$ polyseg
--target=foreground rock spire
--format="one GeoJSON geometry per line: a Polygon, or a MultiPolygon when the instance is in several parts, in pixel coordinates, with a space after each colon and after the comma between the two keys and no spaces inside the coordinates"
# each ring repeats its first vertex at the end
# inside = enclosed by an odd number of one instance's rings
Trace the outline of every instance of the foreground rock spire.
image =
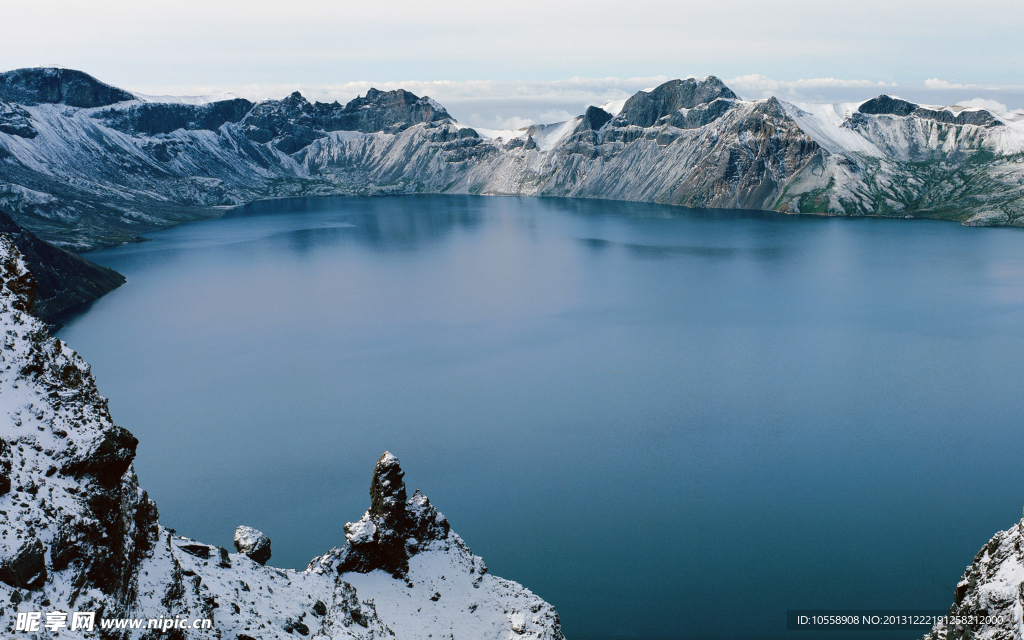
{"type": "Polygon", "coordinates": [[[428,498],[418,491],[407,500],[403,472],[397,457],[386,451],[376,463],[370,489],[371,506],[358,522],[345,524],[345,535],[348,542],[347,553],[339,559],[339,572],[352,571],[364,573],[378,569],[384,570],[396,577],[405,578],[409,568],[409,558],[431,541],[443,540],[449,535],[450,527],[445,517],[431,505],[428,498]]]}
{"type": "MultiPolygon", "coordinates": [[[[556,611],[520,584],[492,576],[419,491],[407,499],[399,460],[387,452],[374,468],[370,508],[360,521],[347,525],[345,544],[314,560],[304,572],[263,566],[270,559],[269,537],[246,526],[236,532],[239,554],[175,534],[158,523],[156,506],[139,487],[132,465],[137,441],[129,432],[113,424],[105,399],[99,395],[88,365],[61,341],[49,336],[45,325],[31,314],[35,283],[12,240],[0,233],[0,632],[16,638],[18,616],[94,612],[94,628],[70,630],[68,614],[56,638],[267,640],[308,636],[356,640],[401,640],[505,638],[563,640],[556,611]]],[[[26,630],[25,637],[56,637],[36,617],[36,628],[26,630]]]]}

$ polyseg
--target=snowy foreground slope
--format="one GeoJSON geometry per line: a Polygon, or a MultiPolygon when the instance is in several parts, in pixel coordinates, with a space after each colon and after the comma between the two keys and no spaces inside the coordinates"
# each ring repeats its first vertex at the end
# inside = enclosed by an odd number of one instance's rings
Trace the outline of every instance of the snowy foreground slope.
{"type": "Polygon", "coordinates": [[[699,207],[762,209],[793,213],[943,218],[975,225],[1024,225],[1024,115],[965,108],[919,105],[887,96],[844,105],[795,105],[772,99],[744,101],[715,77],[674,80],[625,100],[593,107],[570,121],[509,131],[476,130],[459,124],[435,101],[403,91],[371,91],[347,104],[310,103],[297,92],[283,99],[256,103],[236,98],[207,102],[154,102],[104,84],[80,71],[40,68],[0,73],[0,205],[21,225],[49,241],[77,249],[122,242],[159,227],[220,214],[215,207],[236,205],[262,198],[300,195],[442,193],[602,198],[699,207]]]}
{"type": "Polygon", "coordinates": [[[345,526],[344,545],[314,559],[306,571],[282,570],[263,565],[267,558],[258,532],[242,530],[236,538],[239,554],[175,535],[159,525],[156,505],[140,487],[132,466],[137,440],[112,422],[105,399],[99,396],[88,365],[30,314],[35,283],[10,238],[0,234],[0,572],[0,630],[14,635],[19,612],[98,612],[97,618],[210,619],[211,629],[101,630],[98,619],[93,631],[40,628],[35,637],[98,637],[109,638],[174,637],[262,639],[308,636],[361,639],[563,639],[555,609],[517,583],[492,576],[421,493],[407,497],[398,459],[386,452],[376,464],[371,482],[371,506],[360,521],[345,526]]]}
{"type": "Polygon", "coordinates": [[[949,617],[958,624],[939,624],[926,636],[924,640],[1024,640],[1024,519],[1009,529],[998,533],[980,550],[956,587],[954,604],[950,608],[949,617]],[[986,618],[999,620],[999,624],[985,624],[986,618]]]}

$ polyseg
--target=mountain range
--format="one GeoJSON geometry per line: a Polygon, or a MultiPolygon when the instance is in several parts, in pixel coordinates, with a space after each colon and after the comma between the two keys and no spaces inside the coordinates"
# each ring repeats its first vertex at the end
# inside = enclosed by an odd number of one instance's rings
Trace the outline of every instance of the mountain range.
{"type": "Polygon", "coordinates": [[[438,102],[403,91],[370,91],[346,104],[310,102],[297,92],[279,100],[155,101],[106,84],[78,70],[33,67],[0,74],[0,206],[18,225],[54,244],[78,251],[132,240],[151,230],[186,221],[221,215],[222,208],[271,197],[350,194],[448,193],[617,199],[694,207],[759,209],[793,213],[941,218],[973,225],[1024,225],[1024,115],[960,107],[920,105],[886,95],[851,104],[795,104],[775,99],[743,100],[716,77],[676,79],[623,100],[595,107],[568,121],[504,131],[476,129],[459,124],[438,102]]]}

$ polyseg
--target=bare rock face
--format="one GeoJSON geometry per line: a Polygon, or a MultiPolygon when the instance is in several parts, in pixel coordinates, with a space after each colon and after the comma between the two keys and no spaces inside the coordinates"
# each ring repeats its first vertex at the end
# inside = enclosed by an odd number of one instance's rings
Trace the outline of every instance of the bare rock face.
{"type": "Polygon", "coordinates": [[[251,527],[242,525],[236,528],[234,536],[234,545],[237,551],[247,556],[261,565],[265,565],[271,556],[271,542],[270,538],[260,531],[251,527]]]}
{"type": "Polygon", "coordinates": [[[45,557],[45,549],[39,539],[31,539],[26,541],[6,557],[0,566],[0,581],[14,587],[32,590],[38,589],[45,583],[47,576],[45,557]]]}
{"type": "Polygon", "coordinates": [[[883,115],[908,116],[920,106],[914,103],[887,95],[882,95],[866,101],[858,107],[858,112],[867,114],[878,115],[883,115]]]}

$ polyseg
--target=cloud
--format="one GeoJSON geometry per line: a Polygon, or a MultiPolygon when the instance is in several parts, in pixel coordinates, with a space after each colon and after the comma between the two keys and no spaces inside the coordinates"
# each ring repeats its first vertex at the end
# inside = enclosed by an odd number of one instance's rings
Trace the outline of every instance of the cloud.
{"type": "Polygon", "coordinates": [[[521,100],[594,104],[629,96],[643,88],[657,85],[669,80],[668,75],[630,78],[594,78],[574,77],[562,80],[542,81],[515,80],[511,81],[497,81],[477,80],[455,81],[451,80],[357,81],[338,84],[256,84],[225,86],[187,86],[159,92],[186,95],[204,95],[228,92],[254,100],[280,98],[297,90],[311,100],[347,102],[358,95],[364,95],[371,87],[383,90],[405,89],[421,96],[427,95],[443,104],[464,101],[488,100],[507,103],[521,100]]]}
{"type": "Polygon", "coordinates": [[[516,116],[505,118],[499,114],[491,118],[487,118],[477,113],[474,113],[465,119],[464,123],[470,126],[484,129],[507,130],[516,130],[526,128],[536,123],[533,119],[516,116]]]}
{"type": "Polygon", "coordinates": [[[993,112],[1004,113],[1010,112],[1006,104],[994,100],[981,98],[975,98],[969,100],[961,101],[956,104],[960,106],[972,108],[985,109],[993,112]]]}
{"type": "Polygon", "coordinates": [[[926,79],[924,84],[926,88],[936,90],[961,89],[967,88],[970,86],[977,86],[975,85],[968,85],[952,83],[936,78],[926,79]]]}
{"type": "Polygon", "coordinates": [[[543,122],[563,122],[572,119],[576,115],[564,110],[550,110],[540,114],[541,120],[543,122]]]}
{"type": "Polygon", "coordinates": [[[896,83],[858,79],[844,79],[831,77],[802,79],[787,81],[777,80],[757,74],[750,74],[726,80],[726,84],[742,95],[755,98],[774,96],[795,99],[805,98],[826,91],[832,92],[839,90],[883,91],[887,88],[896,87],[896,83]]]}

